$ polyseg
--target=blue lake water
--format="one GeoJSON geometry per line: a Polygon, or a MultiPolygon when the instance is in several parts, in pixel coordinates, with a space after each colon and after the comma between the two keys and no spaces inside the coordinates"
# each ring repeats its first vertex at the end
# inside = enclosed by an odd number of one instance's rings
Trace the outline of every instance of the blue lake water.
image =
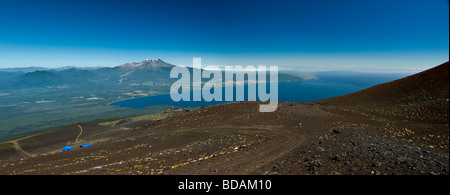
{"type": "MultiPolygon", "coordinates": [[[[278,98],[280,102],[306,102],[324,99],[343,95],[351,93],[383,83],[405,77],[408,74],[400,74],[362,73],[340,72],[323,72],[317,74],[318,79],[314,80],[295,82],[282,82],[278,83],[278,98]]],[[[149,106],[158,105],[170,105],[178,107],[197,107],[228,103],[224,101],[215,102],[217,101],[206,102],[208,101],[185,101],[175,102],[171,99],[170,94],[163,94],[165,95],[150,96],[131,99],[111,103],[110,105],[117,105],[123,107],[127,107],[139,109],[149,106]]],[[[245,100],[247,100],[247,86],[245,86],[245,100]]],[[[223,98],[225,94],[224,88],[222,88],[223,98]]],[[[267,84],[268,90],[271,90],[267,84]]],[[[191,93],[191,100],[192,100],[192,91],[191,93]]],[[[234,92],[236,90],[234,86],[234,92]]]]}

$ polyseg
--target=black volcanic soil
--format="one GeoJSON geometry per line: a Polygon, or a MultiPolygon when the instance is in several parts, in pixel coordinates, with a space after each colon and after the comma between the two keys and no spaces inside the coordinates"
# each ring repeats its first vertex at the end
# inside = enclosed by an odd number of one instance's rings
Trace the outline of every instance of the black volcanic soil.
{"type": "Polygon", "coordinates": [[[107,141],[97,142],[91,147],[48,155],[42,155],[16,160],[0,161],[0,174],[271,174],[365,174],[369,175],[414,174],[449,174],[449,169],[448,62],[440,66],[412,76],[345,96],[309,103],[297,103],[281,102],[276,112],[269,113],[258,113],[260,102],[244,102],[208,107],[193,111],[180,113],[162,120],[152,122],[142,127],[119,135],[107,141]]]}

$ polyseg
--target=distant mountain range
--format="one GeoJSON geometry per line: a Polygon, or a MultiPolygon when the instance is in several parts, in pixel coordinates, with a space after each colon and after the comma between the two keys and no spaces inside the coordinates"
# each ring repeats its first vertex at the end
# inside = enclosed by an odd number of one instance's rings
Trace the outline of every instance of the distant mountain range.
{"type": "MultiPolygon", "coordinates": [[[[43,88],[47,89],[62,88],[87,88],[97,88],[101,89],[106,88],[117,88],[133,86],[168,86],[176,79],[170,79],[170,71],[175,65],[166,62],[160,59],[152,60],[147,59],[141,62],[134,62],[124,64],[114,67],[81,68],[73,67],[67,67],[51,69],[40,67],[16,68],[0,69],[0,90],[18,90],[34,88],[43,88]]],[[[306,79],[297,75],[292,75],[284,73],[279,73],[279,81],[300,81],[306,79]]]]}
{"type": "Polygon", "coordinates": [[[103,68],[99,66],[97,67],[82,67],[70,66],[66,66],[55,68],[37,67],[32,66],[28,67],[24,67],[6,68],[0,68],[0,72],[24,72],[24,73],[37,71],[37,70],[41,71],[48,70],[53,70],[60,71],[70,69],[74,69],[93,70],[101,68],[103,68]]]}
{"type": "Polygon", "coordinates": [[[41,67],[35,67],[31,66],[29,67],[24,67],[8,68],[0,68],[0,72],[31,72],[39,70],[49,70],[49,68],[41,67]]]}
{"type": "Polygon", "coordinates": [[[102,87],[106,86],[129,85],[152,85],[154,81],[161,81],[165,83],[171,81],[169,76],[170,70],[174,65],[165,62],[162,60],[158,59],[156,60],[147,60],[140,62],[129,63],[114,67],[105,67],[89,69],[72,67],[68,67],[55,69],[51,69],[38,67],[0,69],[0,89],[9,90],[32,88],[58,88],[96,86],[102,87]]]}

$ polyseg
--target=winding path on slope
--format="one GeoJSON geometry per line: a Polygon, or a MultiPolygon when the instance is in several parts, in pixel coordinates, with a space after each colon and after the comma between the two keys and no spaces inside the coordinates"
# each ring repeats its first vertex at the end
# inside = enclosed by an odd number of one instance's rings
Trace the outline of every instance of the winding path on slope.
{"type": "Polygon", "coordinates": [[[83,129],[81,125],[77,124],[76,125],[80,128],[80,132],[75,141],[75,143],[78,143],[80,141],[78,140],[79,138],[82,134],[83,133],[83,129]]]}
{"type": "Polygon", "coordinates": [[[14,144],[14,147],[19,154],[22,154],[28,157],[34,156],[33,155],[23,150],[17,142],[17,140],[12,140],[14,141],[10,141],[14,144]]]}

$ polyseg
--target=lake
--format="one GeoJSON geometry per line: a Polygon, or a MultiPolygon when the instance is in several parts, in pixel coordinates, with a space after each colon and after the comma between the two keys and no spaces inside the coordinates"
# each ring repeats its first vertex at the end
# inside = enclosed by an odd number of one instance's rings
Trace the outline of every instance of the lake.
{"type": "MultiPolygon", "coordinates": [[[[370,73],[348,72],[320,72],[316,74],[318,79],[298,82],[282,82],[278,83],[278,97],[280,102],[308,102],[344,95],[351,93],[377,85],[405,77],[411,74],[406,73],[370,73]]],[[[112,103],[109,105],[116,105],[122,107],[128,107],[136,109],[144,108],[148,106],[161,105],[170,105],[178,107],[199,107],[227,103],[226,101],[213,101],[209,102],[205,101],[183,101],[177,102],[172,101],[170,94],[165,94],[163,95],[151,96],[129,99],[112,103]]],[[[247,97],[247,84],[245,87],[245,94],[247,97]]],[[[223,98],[225,94],[224,88],[222,88],[223,98]]],[[[191,93],[191,100],[192,100],[192,91],[191,93]]]]}

